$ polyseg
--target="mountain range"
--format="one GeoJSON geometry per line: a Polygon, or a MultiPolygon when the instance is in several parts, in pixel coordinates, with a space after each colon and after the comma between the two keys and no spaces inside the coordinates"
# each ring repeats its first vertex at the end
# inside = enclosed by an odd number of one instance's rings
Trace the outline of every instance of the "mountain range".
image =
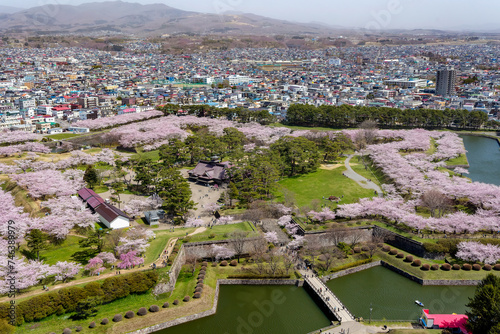
{"type": "Polygon", "coordinates": [[[34,33],[38,32],[53,33],[74,33],[83,34],[106,31],[124,34],[147,35],[180,34],[232,34],[236,35],[303,34],[319,35],[332,33],[335,29],[321,24],[313,23],[309,24],[297,23],[269,18],[252,14],[237,13],[211,14],[180,10],[163,4],[153,4],[147,5],[118,1],[84,3],[78,6],[68,5],[45,5],[23,10],[4,8],[0,7],[0,31],[7,33],[34,33]]]}

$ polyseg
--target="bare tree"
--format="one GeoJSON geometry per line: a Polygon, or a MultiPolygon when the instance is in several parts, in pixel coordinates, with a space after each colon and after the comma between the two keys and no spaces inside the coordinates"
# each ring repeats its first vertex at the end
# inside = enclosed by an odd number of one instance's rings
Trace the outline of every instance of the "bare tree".
{"type": "Polygon", "coordinates": [[[187,265],[191,272],[192,277],[193,276],[195,272],[197,260],[197,256],[193,255],[188,255],[190,256],[186,256],[185,261],[186,265],[187,265]]]}
{"type": "Polygon", "coordinates": [[[320,252],[322,253],[319,257],[320,262],[318,262],[318,267],[324,271],[329,271],[334,261],[335,257],[329,250],[328,248],[323,248],[320,252]]]}
{"type": "Polygon", "coordinates": [[[346,238],[349,232],[343,229],[329,229],[325,234],[325,238],[328,240],[330,244],[336,246],[341,242],[343,242],[346,238]]]}
{"type": "Polygon", "coordinates": [[[294,260],[292,256],[288,254],[284,254],[283,259],[283,265],[285,272],[286,275],[288,275],[290,270],[293,266],[294,264],[294,260]]]}
{"type": "Polygon", "coordinates": [[[120,243],[120,238],[123,238],[125,235],[125,229],[113,229],[110,233],[106,235],[106,244],[108,249],[112,251],[116,258],[117,256],[118,258],[118,252],[117,254],[116,248],[120,243]]]}
{"type": "Polygon", "coordinates": [[[346,240],[349,244],[351,248],[355,247],[356,245],[360,243],[363,238],[363,233],[361,230],[357,229],[352,229],[348,231],[346,238],[346,240]]]}
{"type": "Polygon", "coordinates": [[[231,234],[232,240],[231,239],[231,244],[234,250],[237,257],[238,263],[240,262],[240,258],[244,251],[244,247],[246,242],[247,232],[240,231],[236,231],[231,234]]]}
{"type": "Polygon", "coordinates": [[[451,200],[438,190],[436,189],[431,189],[423,194],[420,199],[422,206],[427,207],[430,211],[432,217],[440,217],[449,209],[452,204],[451,200]]]}
{"type": "Polygon", "coordinates": [[[273,277],[278,271],[280,262],[280,257],[276,250],[275,251],[274,249],[267,253],[266,257],[266,261],[268,264],[270,273],[273,277]]]}
{"type": "Polygon", "coordinates": [[[377,131],[377,122],[372,120],[365,120],[365,121],[361,123],[360,128],[362,129],[362,133],[366,144],[369,145],[373,144],[375,142],[377,131]]]}

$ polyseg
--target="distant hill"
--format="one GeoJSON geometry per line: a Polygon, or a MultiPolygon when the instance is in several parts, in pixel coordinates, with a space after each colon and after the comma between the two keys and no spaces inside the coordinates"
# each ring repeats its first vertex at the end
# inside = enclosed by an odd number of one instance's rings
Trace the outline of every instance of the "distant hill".
{"type": "Polygon", "coordinates": [[[24,10],[22,9],[24,8],[19,8],[15,7],[7,6],[0,5],[0,14],[10,14],[24,10]]]}
{"type": "Polygon", "coordinates": [[[89,3],[76,6],[68,5],[48,5],[35,7],[10,14],[3,14],[0,23],[0,30],[4,32],[63,32],[88,33],[102,31],[111,31],[124,34],[149,35],[190,33],[197,34],[277,34],[327,34],[333,32],[332,28],[315,24],[302,24],[268,18],[252,14],[206,14],[176,9],[162,4],[145,5],[118,1],[89,3]]]}

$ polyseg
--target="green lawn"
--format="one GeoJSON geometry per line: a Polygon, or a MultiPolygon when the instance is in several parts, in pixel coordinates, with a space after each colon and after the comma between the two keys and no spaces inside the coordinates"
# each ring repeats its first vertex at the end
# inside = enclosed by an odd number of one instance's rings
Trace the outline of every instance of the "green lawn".
{"type": "Polygon", "coordinates": [[[152,159],[152,161],[158,161],[160,158],[159,154],[159,150],[155,150],[151,151],[139,153],[134,154],[131,158],[134,159],[152,159]]]}
{"type": "Polygon", "coordinates": [[[243,231],[248,233],[248,237],[254,237],[258,235],[258,232],[253,232],[249,222],[243,222],[243,223],[223,225],[218,225],[208,229],[205,232],[195,235],[189,237],[189,242],[194,242],[214,240],[219,240],[230,239],[233,232],[238,231],[243,231]]]}
{"type": "Polygon", "coordinates": [[[276,194],[278,201],[284,200],[283,190],[286,189],[294,194],[296,205],[299,207],[311,205],[311,201],[315,199],[319,200],[323,203],[331,205],[331,207],[336,207],[337,204],[322,199],[323,197],[327,198],[331,196],[344,197],[339,204],[343,204],[356,202],[359,198],[370,197],[374,195],[373,190],[362,188],[354,181],[343,176],[342,173],[347,170],[344,165],[331,170],[319,169],[315,172],[296,177],[287,178],[278,182],[282,188],[276,194]]]}
{"type": "MultiPolygon", "coordinates": [[[[470,270],[472,271],[456,270],[445,271],[440,269],[435,271],[431,270],[427,271],[422,271],[419,267],[415,267],[408,263],[404,262],[403,259],[395,258],[397,257],[385,252],[379,251],[374,257],[374,259],[379,259],[391,264],[402,270],[422,279],[431,280],[440,280],[444,279],[457,280],[480,280],[486,277],[490,273],[500,277],[500,272],[492,270],[493,271],[488,271],[482,270],[478,271],[470,270]]],[[[426,263],[430,265],[435,264],[441,265],[444,261],[436,261],[420,258],[403,250],[397,250],[405,255],[412,255],[414,259],[420,259],[423,265],[426,263]]],[[[390,246],[392,250],[398,248],[390,246]]]]}
{"type": "Polygon", "coordinates": [[[467,157],[465,154],[462,154],[462,155],[456,158],[451,159],[446,161],[446,165],[450,166],[455,165],[469,165],[467,157]]]}
{"type": "Polygon", "coordinates": [[[69,235],[62,245],[55,246],[51,244],[49,249],[41,251],[40,254],[41,259],[44,259],[47,264],[54,265],[60,261],[72,261],[71,256],[76,252],[81,250],[78,241],[83,239],[81,237],[69,235]]]}
{"type": "Polygon", "coordinates": [[[109,189],[107,186],[103,185],[100,185],[93,188],[94,191],[99,194],[100,193],[104,193],[110,190],[109,189]]]}
{"type": "Polygon", "coordinates": [[[61,140],[76,137],[80,136],[80,134],[68,133],[58,133],[60,134],[49,135],[45,137],[50,138],[56,140],[61,140]]]}

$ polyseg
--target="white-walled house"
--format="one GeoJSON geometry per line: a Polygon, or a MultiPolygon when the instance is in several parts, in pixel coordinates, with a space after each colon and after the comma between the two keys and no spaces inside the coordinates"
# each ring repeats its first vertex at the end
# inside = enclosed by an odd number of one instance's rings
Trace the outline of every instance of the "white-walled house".
{"type": "Polygon", "coordinates": [[[108,203],[92,190],[87,188],[83,188],[78,191],[78,195],[83,202],[94,212],[99,216],[99,220],[108,228],[116,229],[128,227],[130,226],[130,218],[122,211],[112,205],[108,203]]]}
{"type": "Polygon", "coordinates": [[[97,207],[95,211],[99,215],[99,219],[106,227],[114,229],[124,228],[130,226],[130,218],[123,212],[114,206],[107,203],[103,203],[97,207]]]}

